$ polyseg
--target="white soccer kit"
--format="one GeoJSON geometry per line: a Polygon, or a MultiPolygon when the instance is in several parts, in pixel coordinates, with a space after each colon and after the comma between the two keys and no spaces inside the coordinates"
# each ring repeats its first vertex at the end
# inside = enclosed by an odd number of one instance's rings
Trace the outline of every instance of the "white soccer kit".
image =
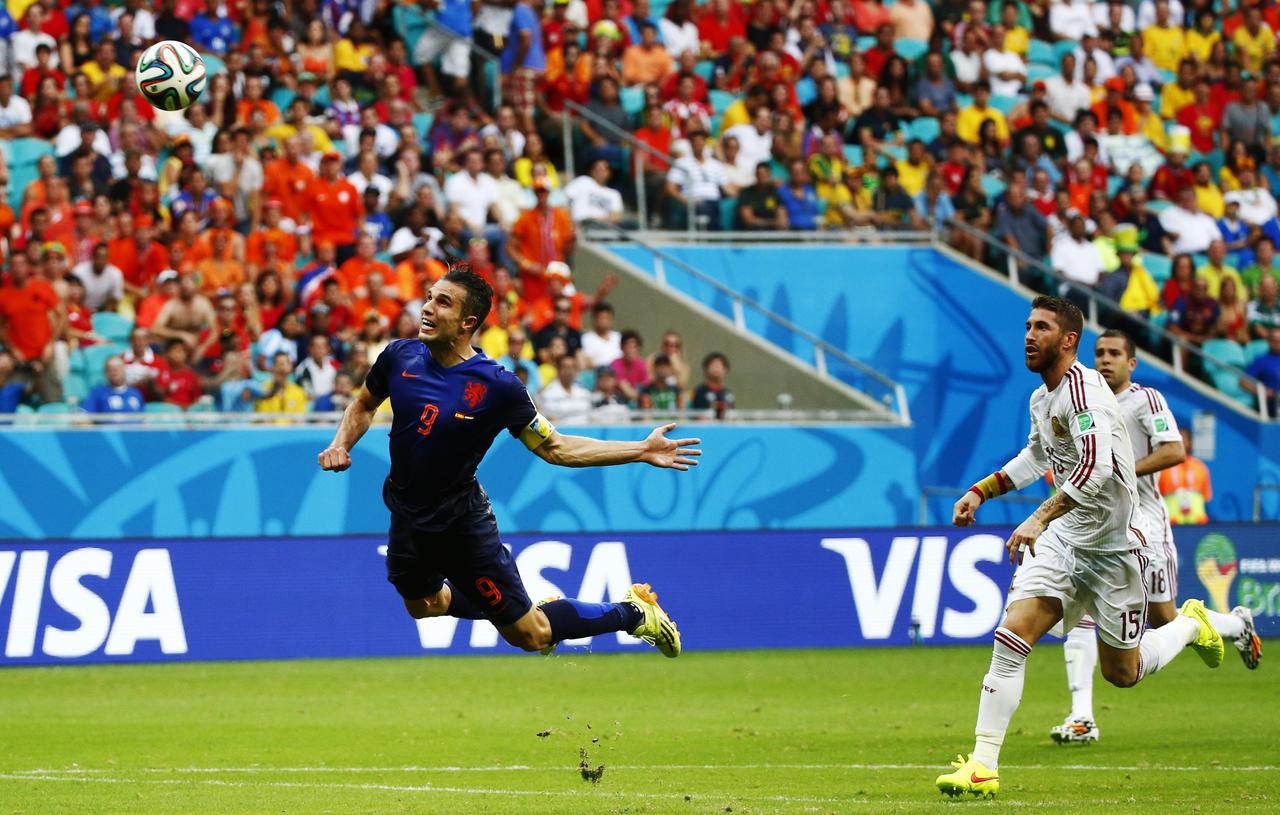
{"type": "Polygon", "coordinates": [[[1036,556],[1026,556],[1015,575],[1007,602],[1033,597],[1056,597],[1063,605],[1063,629],[1070,630],[1086,613],[1093,617],[1103,639],[1116,648],[1136,648],[1145,625],[1146,596],[1144,578],[1146,555],[1137,512],[1138,497],[1132,444],[1116,398],[1099,373],[1076,361],[1053,391],[1042,385],[1030,397],[1031,428],[1026,448],[1002,468],[1017,489],[1025,488],[1051,468],[1056,486],[1079,506],[1051,522],[1036,543],[1036,556]]]}
{"type": "MultiPolygon", "coordinates": [[[[1138,527],[1145,535],[1149,563],[1144,577],[1150,602],[1174,601],[1177,590],[1177,552],[1173,545],[1172,533],[1168,511],[1158,489],[1158,473],[1137,477],[1138,511],[1138,527]]],[[[1134,384],[1116,396],[1125,425],[1130,437],[1134,461],[1145,457],[1165,442],[1180,442],[1181,438],[1176,421],[1159,391],[1155,389],[1134,384]]]]}

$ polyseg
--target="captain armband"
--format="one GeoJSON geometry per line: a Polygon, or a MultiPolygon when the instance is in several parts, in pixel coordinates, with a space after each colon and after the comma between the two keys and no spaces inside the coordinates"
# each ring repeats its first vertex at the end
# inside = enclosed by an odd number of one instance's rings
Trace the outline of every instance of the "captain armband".
{"type": "Polygon", "coordinates": [[[555,427],[541,414],[537,413],[534,418],[519,434],[520,441],[531,451],[541,446],[555,431],[555,427]]]}
{"type": "Polygon", "coordinates": [[[983,502],[1007,493],[1013,489],[1013,483],[1000,471],[996,471],[969,488],[969,492],[975,492],[983,502]]]}

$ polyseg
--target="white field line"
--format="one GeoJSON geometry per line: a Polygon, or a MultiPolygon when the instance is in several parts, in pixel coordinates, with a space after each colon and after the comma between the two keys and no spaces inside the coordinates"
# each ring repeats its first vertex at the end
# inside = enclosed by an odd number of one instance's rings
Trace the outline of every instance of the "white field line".
{"type": "MultiPolygon", "coordinates": [[[[58,782],[139,785],[190,786],[257,789],[270,788],[284,789],[351,790],[376,792],[425,793],[504,797],[551,797],[581,799],[605,799],[626,800],[645,799],[671,801],[741,802],[803,804],[871,805],[882,808],[888,803],[882,799],[777,795],[765,796],[746,796],[729,792],[721,794],[701,793],[656,793],[596,790],[571,791],[565,790],[520,790],[440,786],[305,782],[237,781],[198,778],[176,779],[152,779],[120,778],[101,775],[65,775],[0,773],[0,779],[25,782],[58,782]]],[[[1002,802],[1000,806],[1027,809],[1061,809],[1061,802],[1012,800],[1002,802]]],[[[1098,800],[1095,804],[1118,804],[1122,802],[1098,800]]]]}
{"type": "MultiPolygon", "coordinates": [[[[29,775],[51,775],[70,776],[100,774],[120,775],[139,774],[288,774],[455,773],[554,772],[577,770],[576,766],[495,765],[466,767],[460,766],[336,767],[325,766],[293,767],[249,766],[244,767],[114,768],[43,768],[7,771],[3,777],[17,777],[29,775]]],[[[708,771],[763,770],[856,770],[871,771],[894,770],[929,770],[943,768],[942,764],[882,763],[781,764],[773,763],[750,764],[663,764],[641,765],[608,764],[608,770],[708,771]]],[[[1202,766],[1145,765],[1036,764],[1017,765],[1005,764],[1005,768],[1011,770],[1050,770],[1124,772],[1280,772],[1280,765],[1236,766],[1212,765],[1202,766]]]]}

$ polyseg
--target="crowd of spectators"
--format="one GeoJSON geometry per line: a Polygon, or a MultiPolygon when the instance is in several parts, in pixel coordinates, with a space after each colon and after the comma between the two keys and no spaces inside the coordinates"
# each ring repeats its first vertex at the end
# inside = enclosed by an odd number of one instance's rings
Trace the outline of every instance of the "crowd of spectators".
{"type": "MultiPolygon", "coordinates": [[[[1275,393],[1280,306],[1276,299],[1280,136],[1280,8],[1244,0],[880,2],[876,0],[546,0],[18,0],[0,6],[0,147],[8,206],[0,206],[5,271],[0,293],[1,382],[21,381],[23,400],[128,406],[141,399],[232,410],[340,406],[384,343],[414,333],[421,292],[452,263],[465,262],[492,281],[499,301],[479,340],[563,413],[695,400],[684,355],[646,354],[635,332],[617,333],[602,291],[577,293],[566,267],[584,221],[636,225],[642,192],[649,226],[753,230],[897,230],[942,226],[959,252],[1000,263],[984,234],[1051,264],[1060,279],[1022,270],[1028,284],[1078,297],[1093,288],[1120,304],[1111,323],[1151,317],[1206,350],[1227,342],[1275,393]],[[135,93],[132,65],[143,47],[159,38],[189,41],[205,55],[211,79],[198,103],[180,114],[156,111],[135,93]],[[117,365],[88,350],[115,341],[126,347],[117,365]]],[[[719,405],[726,360],[711,355],[700,408],[719,405]]]]}

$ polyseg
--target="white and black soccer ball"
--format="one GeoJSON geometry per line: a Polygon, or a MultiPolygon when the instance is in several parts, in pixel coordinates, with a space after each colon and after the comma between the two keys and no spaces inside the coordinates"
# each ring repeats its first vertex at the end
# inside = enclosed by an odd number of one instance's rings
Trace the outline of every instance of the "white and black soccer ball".
{"type": "Polygon", "coordinates": [[[191,46],[178,41],[166,40],[157,43],[146,49],[139,58],[136,68],[136,80],[139,91],[148,102],[158,109],[169,111],[183,110],[196,101],[206,86],[206,69],[203,59],[191,46]]]}

